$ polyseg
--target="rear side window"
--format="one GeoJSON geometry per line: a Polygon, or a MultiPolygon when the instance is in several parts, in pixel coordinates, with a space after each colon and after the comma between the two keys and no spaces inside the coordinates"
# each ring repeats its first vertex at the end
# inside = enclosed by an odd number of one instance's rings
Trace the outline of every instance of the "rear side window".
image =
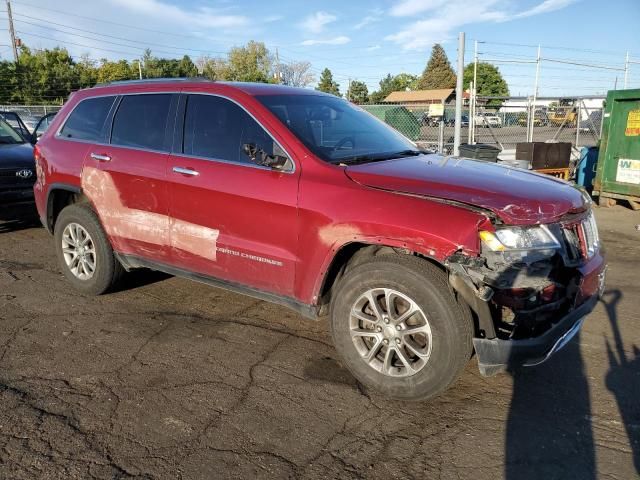
{"type": "Polygon", "coordinates": [[[145,94],[143,95],[132,95],[123,97],[114,118],[111,136],[111,143],[116,145],[157,150],[166,150],[165,143],[167,123],[171,104],[172,94],[145,94]]]}
{"type": "Polygon", "coordinates": [[[67,120],[60,133],[61,136],[68,138],[99,142],[103,141],[103,128],[111,107],[115,99],[114,96],[92,98],[81,101],[75,108],[67,120]]]}
{"type": "Polygon", "coordinates": [[[268,155],[284,155],[284,153],[265,130],[243,109],[232,101],[220,97],[208,95],[189,95],[187,102],[184,127],[183,154],[228,161],[246,163],[254,163],[245,151],[245,145],[249,145],[268,155]]]}

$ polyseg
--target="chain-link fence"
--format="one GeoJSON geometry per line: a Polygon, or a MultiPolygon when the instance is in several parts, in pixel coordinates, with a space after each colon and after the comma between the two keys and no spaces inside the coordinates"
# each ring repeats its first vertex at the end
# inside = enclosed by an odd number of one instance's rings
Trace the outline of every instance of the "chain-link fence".
{"type": "MultiPolygon", "coordinates": [[[[535,109],[532,99],[488,98],[478,98],[474,115],[470,114],[469,106],[463,107],[461,129],[462,143],[480,143],[496,145],[503,151],[505,156],[515,155],[516,144],[529,141],[542,142],[568,142],[572,144],[575,158],[581,146],[596,146],[601,136],[603,104],[602,99],[540,99],[535,102],[535,109]]],[[[397,104],[363,105],[363,108],[387,123],[424,148],[449,154],[453,151],[455,120],[455,105],[413,104],[397,104]]]]}
{"type": "Polygon", "coordinates": [[[59,111],[62,107],[61,105],[0,105],[0,111],[9,111],[17,113],[24,121],[34,119],[39,119],[46,114],[59,111]]]}

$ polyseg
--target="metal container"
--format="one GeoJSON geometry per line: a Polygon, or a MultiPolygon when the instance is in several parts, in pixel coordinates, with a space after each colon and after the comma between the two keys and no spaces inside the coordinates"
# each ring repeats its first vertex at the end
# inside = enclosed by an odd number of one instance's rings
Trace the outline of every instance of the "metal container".
{"type": "Polygon", "coordinates": [[[593,187],[593,181],[595,177],[599,148],[597,147],[583,147],[580,154],[580,158],[576,166],[576,183],[589,191],[591,191],[593,187]]]}
{"type": "Polygon", "coordinates": [[[462,144],[459,148],[459,153],[461,157],[476,159],[496,163],[498,154],[501,152],[501,149],[487,144],[462,144]]]}
{"type": "Polygon", "coordinates": [[[565,142],[522,142],[516,144],[516,158],[520,160],[530,160],[533,169],[557,169],[569,167],[571,151],[571,143],[565,142]]]}
{"type": "Polygon", "coordinates": [[[640,89],[611,91],[608,92],[604,114],[602,139],[598,159],[593,195],[600,197],[599,204],[608,206],[620,199],[628,201],[634,210],[640,209],[640,89]]]}

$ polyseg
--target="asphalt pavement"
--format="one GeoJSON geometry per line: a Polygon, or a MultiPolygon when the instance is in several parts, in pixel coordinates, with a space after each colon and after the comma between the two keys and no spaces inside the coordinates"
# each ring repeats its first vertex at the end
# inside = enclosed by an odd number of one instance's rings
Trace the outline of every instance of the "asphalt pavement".
{"type": "Polygon", "coordinates": [[[365,393],[340,363],[330,341],[326,321],[312,322],[287,309],[182,279],[147,271],[132,273],[119,291],[96,298],[78,295],[59,272],[52,241],[28,205],[18,209],[0,208],[0,479],[160,478],[165,479],[260,478],[544,479],[639,478],[640,466],[640,251],[639,213],[620,207],[596,210],[609,264],[606,296],[586,322],[580,335],[546,364],[490,378],[481,377],[472,359],[459,382],[443,396],[429,402],[405,403],[365,393]]]}

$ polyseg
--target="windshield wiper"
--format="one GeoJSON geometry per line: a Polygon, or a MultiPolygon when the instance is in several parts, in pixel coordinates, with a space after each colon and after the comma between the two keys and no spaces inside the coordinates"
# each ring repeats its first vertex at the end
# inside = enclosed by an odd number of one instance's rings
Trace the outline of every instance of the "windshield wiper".
{"type": "Polygon", "coordinates": [[[346,157],[336,160],[334,163],[349,165],[381,161],[410,156],[416,156],[421,155],[425,152],[418,150],[407,149],[405,150],[389,153],[361,155],[350,157],[346,157]]]}

